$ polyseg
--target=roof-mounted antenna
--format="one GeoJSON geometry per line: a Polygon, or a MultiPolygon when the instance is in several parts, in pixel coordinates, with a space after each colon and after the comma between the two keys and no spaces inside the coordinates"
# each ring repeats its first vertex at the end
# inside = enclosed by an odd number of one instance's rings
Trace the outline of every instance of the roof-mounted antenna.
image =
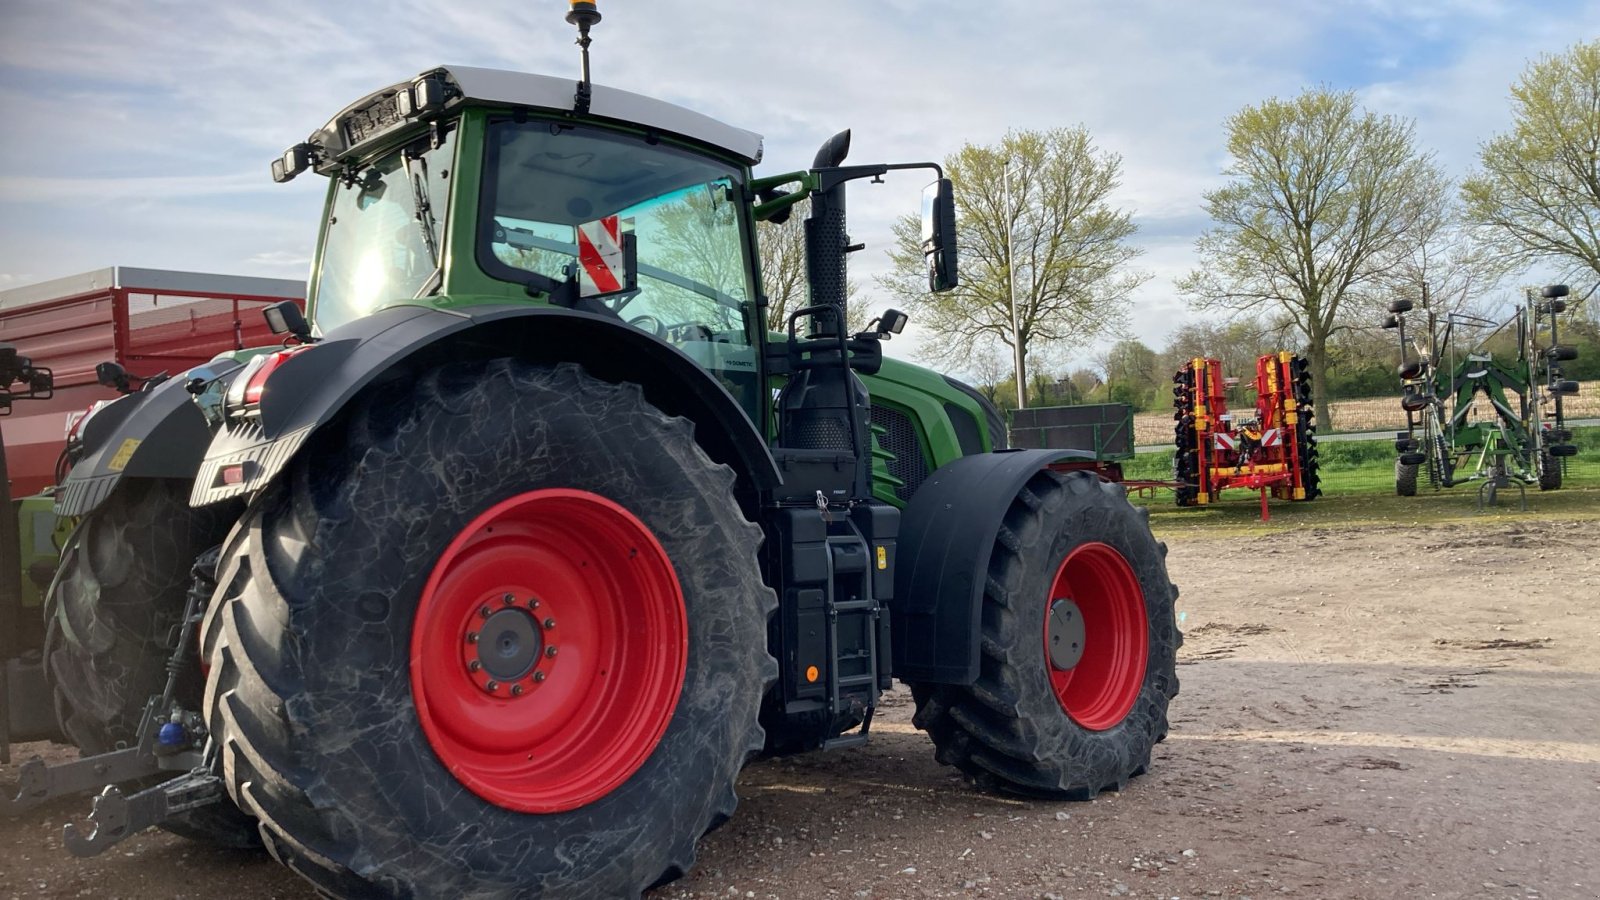
{"type": "Polygon", "coordinates": [[[577,26],[579,33],[577,43],[581,51],[581,78],[577,86],[574,103],[575,113],[584,114],[589,113],[591,98],[591,79],[589,57],[589,48],[591,41],[589,34],[590,28],[601,21],[602,17],[598,10],[594,0],[571,0],[569,12],[566,17],[566,21],[577,26]]]}

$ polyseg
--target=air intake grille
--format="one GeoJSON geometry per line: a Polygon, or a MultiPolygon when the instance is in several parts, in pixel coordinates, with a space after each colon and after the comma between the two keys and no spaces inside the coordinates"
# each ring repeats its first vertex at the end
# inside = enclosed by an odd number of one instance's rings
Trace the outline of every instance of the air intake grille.
{"type": "Polygon", "coordinates": [[[905,483],[895,488],[896,495],[903,502],[907,503],[929,474],[928,464],[923,454],[914,425],[906,415],[896,410],[874,404],[871,408],[871,423],[884,429],[884,433],[878,436],[879,445],[895,457],[887,463],[890,473],[905,483]]]}

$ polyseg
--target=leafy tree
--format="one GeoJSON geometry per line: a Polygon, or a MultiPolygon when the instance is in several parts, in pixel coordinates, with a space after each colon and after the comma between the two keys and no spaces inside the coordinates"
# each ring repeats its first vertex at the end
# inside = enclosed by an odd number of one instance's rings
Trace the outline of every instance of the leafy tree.
{"type": "Polygon", "coordinates": [[[1529,65],[1512,89],[1513,130],[1496,136],[1480,147],[1481,172],[1464,182],[1462,192],[1470,219],[1478,226],[1479,234],[1519,263],[1554,262],[1590,280],[1600,276],[1600,126],[1600,39],[1577,44],[1559,56],[1543,56],[1529,65]]]}
{"type": "Polygon", "coordinates": [[[1192,322],[1178,327],[1169,337],[1161,357],[1162,383],[1170,390],[1170,377],[1196,356],[1220,359],[1225,375],[1245,378],[1253,375],[1256,358],[1266,353],[1285,349],[1285,333],[1294,326],[1275,326],[1251,317],[1223,322],[1192,322]]]}
{"type": "Polygon", "coordinates": [[[1101,388],[1104,383],[1098,374],[1090,368],[1077,368],[1070,373],[1068,379],[1071,384],[1076,397],[1083,401],[1088,400],[1094,392],[1101,388]]]}
{"type": "Polygon", "coordinates": [[[1430,212],[1426,204],[1438,198],[1441,176],[1430,155],[1415,148],[1411,122],[1359,110],[1353,93],[1316,88],[1288,100],[1274,98],[1241,110],[1226,122],[1230,183],[1205,195],[1205,206],[1214,223],[1196,242],[1202,266],[1178,282],[1196,309],[1255,313],[1272,309],[1288,317],[1301,335],[1312,374],[1317,425],[1325,429],[1330,423],[1326,392],[1328,338],[1345,324],[1347,301],[1374,287],[1374,282],[1392,268],[1405,239],[1430,212]]]}
{"type": "Polygon", "coordinates": [[[997,145],[967,145],[945,161],[946,174],[954,181],[959,220],[961,286],[950,292],[928,295],[918,219],[911,216],[895,224],[896,244],[889,254],[895,270],[879,283],[902,303],[922,314],[922,322],[942,337],[924,352],[943,361],[965,361],[994,340],[1022,353],[1021,382],[1028,384],[1027,368],[1032,356],[1061,352],[1123,327],[1131,294],[1149,278],[1126,268],[1142,251],[1126,242],[1137,232],[1129,211],[1113,205],[1111,196],[1120,183],[1121,157],[1097,150],[1084,127],[1008,133],[997,145]],[[1012,320],[1012,273],[1016,278],[1016,326],[1012,320]],[[1010,167],[1010,198],[1004,183],[1010,167]]]}
{"type": "Polygon", "coordinates": [[[1162,384],[1168,384],[1170,373],[1163,373],[1163,367],[1157,353],[1137,339],[1124,339],[1116,343],[1096,361],[1104,377],[1110,398],[1117,402],[1128,402],[1141,409],[1149,405],[1162,384]]]}

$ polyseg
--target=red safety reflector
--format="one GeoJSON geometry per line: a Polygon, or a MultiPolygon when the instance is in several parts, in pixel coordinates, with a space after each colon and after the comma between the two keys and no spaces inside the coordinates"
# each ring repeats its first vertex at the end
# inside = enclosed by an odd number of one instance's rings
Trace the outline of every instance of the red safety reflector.
{"type": "Polygon", "coordinates": [[[244,468],[243,464],[233,464],[222,468],[221,473],[221,479],[224,485],[236,485],[244,483],[244,468]]]}
{"type": "Polygon", "coordinates": [[[618,216],[610,216],[599,220],[578,225],[577,232],[578,255],[581,266],[579,281],[580,296],[585,297],[608,294],[621,290],[622,282],[619,276],[625,265],[622,243],[622,223],[618,216]]]}
{"type": "Polygon", "coordinates": [[[291,357],[303,351],[311,349],[312,345],[307,344],[276,352],[265,357],[264,362],[249,374],[243,397],[245,405],[254,405],[260,402],[267,380],[275,370],[291,357]]]}

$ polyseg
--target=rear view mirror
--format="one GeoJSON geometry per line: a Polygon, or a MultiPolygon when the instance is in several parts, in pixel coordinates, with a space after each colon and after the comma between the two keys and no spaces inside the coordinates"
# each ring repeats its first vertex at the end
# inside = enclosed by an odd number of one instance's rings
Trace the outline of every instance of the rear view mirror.
{"type": "Polygon", "coordinates": [[[298,305],[291,301],[282,301],[263,308],[262,313],[270,331],[276,335],[290,334],[304,342],[309,342],[311,335],[311,329],[298,305]]]}
{"type": "Polygon", "coordinates": [[[924,188],[922,200],[922,249],[928,264],[929,288],[932,292],[948,291],[958,286],[957,232],[952,183],[948,178],[942,178],[924,188]]]}
{"type": "Polygon", "coordinates": [[[102,386],[114,389],[121,394],[127,394],[132,392],[130,378],[124,367],[113,361],[106,361],[97,364],[95,370],[97,383],[102,386]]]}

